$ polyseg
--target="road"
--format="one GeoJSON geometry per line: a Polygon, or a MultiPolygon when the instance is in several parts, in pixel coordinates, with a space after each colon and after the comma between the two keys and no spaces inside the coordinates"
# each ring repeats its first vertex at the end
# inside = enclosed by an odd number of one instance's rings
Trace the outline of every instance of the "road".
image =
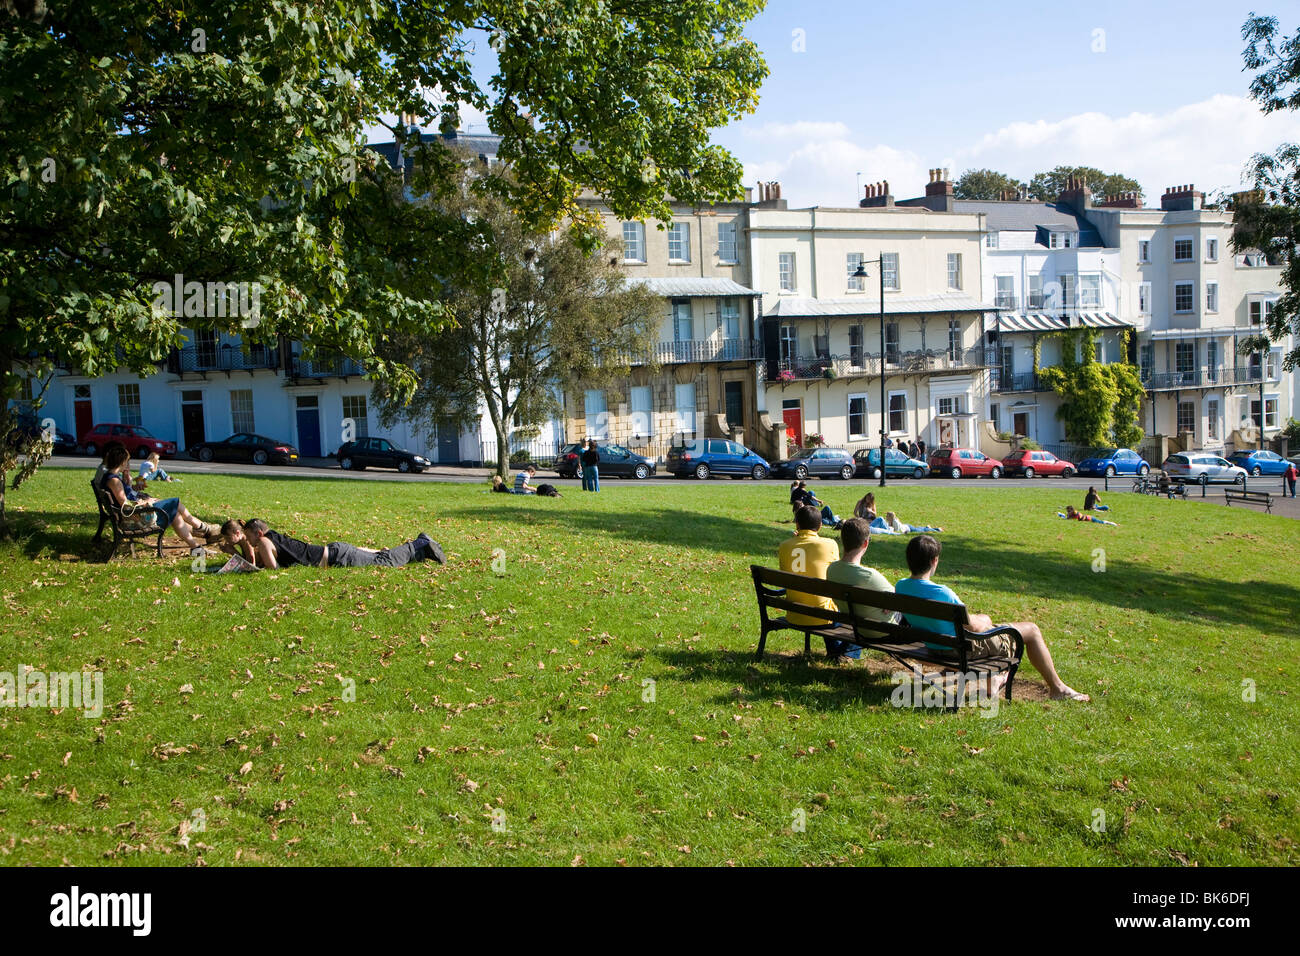
{"type": "MultiPolygon", "coordinates": [[[[163,469],[177,475],[200,474],[249,475],[263,477],[305,477],[323,479],[423,482],[434,481],[468,483],[486,482],[492,469],[437,466],[421,474],[401,474],[393,470],[343,471],[333,459],[306,459],[293,466],[260,466],[239,463],[201,462],[181,458],[163,460],[163,469]]],[[[932,487],[979,487],[994,491],[1006,488],[1058,488],[1076,490],[1080,497],[1093,484],[1103,495],[1107,493],[1103,479],[1076,476],[1070,479],[1042,478],[963,479],[957,482],[942,478],[890,478],[889,485],[909,486],[914,484],[932,487]]],[[[1275,496],[1274,512],[1300,518],[1300,507],[1290,498],[1280,502],[1281,478],[1264,477],[1250,480],[1249,487],[1253,490],[1273,492],[1275,496]]],[[[833,478],[811,480],[810,487],[832,489],[838,486],[866,489],[878,485],[878,479],[856,479],[845,482],[833,478]]],[[[95,459],[76,455],[51,457],[46,467],[92,469],[97,463],[95,459]]],[[[662,472],[646,482],[654,485],[687,488],[698,487],[700,483],[694,480],[680,480],[662,472]]],[[[559,479],[555,473],[541,470],[536,480],[548,482],[562,488],[580,488],[579,479],[559,479]]],[[[1118,477],[1110,481],[1110,493],[1131,491],[1132,477],[1118,477]]],[[[1222,503],[1224,486],[1209,486],[1205,499],[1222,503]]],[[[633,485],[635,480],[604,477],[601,484],[633,485]]],[[[1195,485],[1189,488],[1188,500],[1201,500],[1201,488],[1195,485]]],[[[785,479],[767,479],[766,485],[789,484],[785,479]]]]}

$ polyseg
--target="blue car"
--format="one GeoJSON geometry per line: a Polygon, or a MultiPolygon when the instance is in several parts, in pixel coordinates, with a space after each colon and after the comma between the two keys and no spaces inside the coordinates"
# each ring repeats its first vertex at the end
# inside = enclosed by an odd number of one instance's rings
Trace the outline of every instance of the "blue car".
{"type": "Polygon", "coordinates": [[[715,474],[739,478],[750,477],[756,480],[765,479],[771,470],[769,463],[748,448],[733,441],[723,439],[710,438],[695,440],[671,447],[666,457],[666,470],[678,477],[692,475],[698,479],[706,479],[715,474]]]}
{"type": "Polygon", "coordinates": [[[1232,463],[1246,470],[1251,476],[1270,475],[1280,475],[1287,471],[1289,463],[1275,452],[1264,450],[1241,450],[1228,457],[1232,463]]]}
{"type": "Polygon", "coordinates": [[[1110,448],[1100,450],[1081,461],[1078,466],[1079,474],[1112,477],[1118,474],[1125,475],[1147,475],[1151,466],[1135,452],[1129,449],[1110,448]]]}

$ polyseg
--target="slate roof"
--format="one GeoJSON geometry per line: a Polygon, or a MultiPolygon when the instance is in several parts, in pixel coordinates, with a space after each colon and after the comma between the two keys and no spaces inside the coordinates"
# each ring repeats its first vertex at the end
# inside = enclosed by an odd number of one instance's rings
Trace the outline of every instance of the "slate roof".
{"type": "Polygon", "coordinates": [[[761,293],[737,283],[733,279],[722,277],[637,277],[628,279],[628,285],[643,285],[655,294],[665,297],[755,296],[761,293]]]}
{"type": "Polygon", "coordinates": [[[985,214],[988,231],[1014,231],[1037,232],[1040,244],[1046,244],[1045,233],[1053,231],[1070,231],[1079,233],[1079,247],[1102,247],[1103,243],[1099,232],[1087,219],[1064,204],[1027,201],[997,201],[955,200],[954,212],[985,214]]]}

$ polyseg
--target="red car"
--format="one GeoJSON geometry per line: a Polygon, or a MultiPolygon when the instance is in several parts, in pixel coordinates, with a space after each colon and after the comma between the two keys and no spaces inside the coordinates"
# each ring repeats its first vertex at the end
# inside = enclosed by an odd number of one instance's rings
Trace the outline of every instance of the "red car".
{"type": "Polygon", "coordinates": [[[955,478],[985,475],[994,479],[1001,477],[1003,470],[1001,463],[974,449],[950,447],[940,447],[932,451],[929,460],[930,473],[955,478]]]}
{"type": "Polygon", "coordinates": [[[111,424],[98,424],[79,438],[79,444],[87,455],[98,455],[108,443],[115,441],[122,443],[133,457],[146,458],[151,453],[156,451],[161,457],[174,457],[177,451],[176,443],[156,438],[144,427],[137,425],[111,424]]]}
{"type": "Polygon", "coordinates": [[[1065,478],[1070,478],[1078,471],[1077,466],[1071,462],[1058,458],[1049,452],[1038,450],[1022,450],[1013,452],[1001,460],[1005,472],[1008,476],[1021,475],[1026,478],[1031,478],[1037,475],[1055,475],[1065,478]]]}

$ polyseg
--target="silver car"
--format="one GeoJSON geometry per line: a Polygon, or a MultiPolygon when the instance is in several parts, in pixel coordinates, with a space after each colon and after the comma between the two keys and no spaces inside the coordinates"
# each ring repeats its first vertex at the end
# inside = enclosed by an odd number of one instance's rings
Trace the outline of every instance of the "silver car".
{"type": "Polygon", "coordinates": [[[1171,455],[1167,458],[1162,467],[1171,479],[1185,482],[1214,483],[1232,483],[1244,485],[1247,478],[1247,472],[1242,468],[1217,455],[1201,452],[1184,452],[1171,455]]]}

